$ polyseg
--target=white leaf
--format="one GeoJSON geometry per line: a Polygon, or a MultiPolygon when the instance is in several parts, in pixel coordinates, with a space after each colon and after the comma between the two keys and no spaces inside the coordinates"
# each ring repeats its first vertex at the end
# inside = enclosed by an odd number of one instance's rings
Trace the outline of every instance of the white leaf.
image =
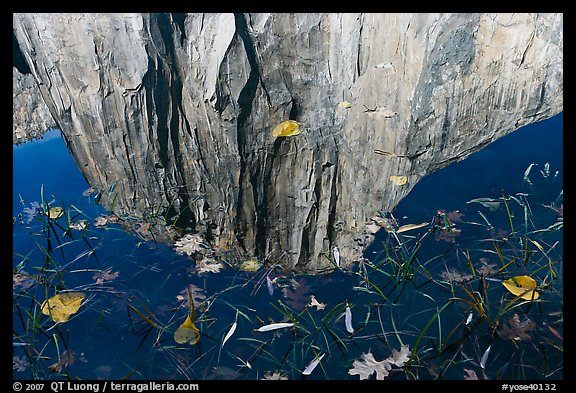
{"type": "Polygon", "coordinates": [[[394,349],[392,349],[392,354],[393,355],[386,359],[388,359],[390,363],[395,365],[398,367],[402,367],[405,363],[409,361],[411,353],[411,352],[408,345],[402,345],[400,351],[398,351],[394,349]]]}
{"type": "Polygon", "coordinates": [[[376,361],[372,353],[368,352],[369,353],[362,353],[361,356],[362,360],[354,360],[353,364],[353,368],[348,371],[348,375],[359,375],[360,380],[365,380],[369,378],[375,371],[377,380],[382,380],[387,377],[392,367],[391,363],[389,358],[385,359],[381,361],[376,361]]]}
{"type": "Polygon", "coordinates": [[[491,346],[489,346],[486,350],[481,359],[480,366],[484,369],[491,349],[491,346]]]}
{"type": "Polygon", "coordinates": [[[335,263],[337,267],[340,267],[340,256],[339,251],[337,247],[334,247],[333,250],[333,254],[335,263]]]}
{"type": "Polygon", "coordinates": [[[346,329],[350,334],[354,333],[354,330],[352,326],[352,316],[351,312],[350,307],[347,306],[345,312],[345,323],[346,329]]]}
{"type": "Polygon", "coordinates": [[[273,323],[261,327],[257,329],[256,330],[256,331],[261,332],[265,332],[279,329],[284,328],[293,327],[295,323],[273,323]]]}
{"type": "Polygon", "coordinates": [[[228,332],[224,338],[221,346],[223,347],[224,345],[227,341],[233,334],[235,331],[237,326],[237,322],[235,321],[232,325],[228,332]]]}
{"type": "Polygon", "coordinates": [[[467,325],[471,322],[473,317],[473,313],[471,312],[470,312],[465,323],[465,325],[467,325]]]}
{"type": "Polygon", "coordinates": [[[305,369],[302,373],[304,375],[310,375],[312,372],[317,366],[321,360],[325,355],[325,353],[320,356],[315,358],[305,369]]]}
{"type": "Polygon", "coordinates": [[[266,278],[267,288],[270,296],[273,296],[274,290],[274,288],[271,279],[267,275],[266,278]]]}

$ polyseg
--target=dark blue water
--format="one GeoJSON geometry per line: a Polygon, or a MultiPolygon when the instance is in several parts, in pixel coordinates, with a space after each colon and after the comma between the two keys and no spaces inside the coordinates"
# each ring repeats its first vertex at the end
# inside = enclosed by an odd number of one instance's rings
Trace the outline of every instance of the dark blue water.
{"type": "Polygon", "coordinates": [[[198,274],[188,256],[176,254],[173,247],[148,241],[115,222],[96,227],[95,220],[108,214],[90,192],[56,129],[40,140],[14,147],[13,216],[13,267],[21,274],[13,286],[14,378],[151,379],[257,379],[278,374],[293,380],[303,378],[302,371],[317,357],[324,356],[307,379],[359,379],[347,372],[368,351],[380,362],[404,345],[419,352],[409,368],[393,366],[387,379],[462,379],[473,371],[479,379],[562,379],[562,230],[554,226],[561,217],[563,178],[563,115],[525,127],[497,141],[472,156],[424,178],[392,213],[400,225],[437,222],[438,217],[448,217],[452,225],[448,231],[432,226],[402,233],[397,239],[382,229],[365,253],[370,262],[323,276],[288,275],[264,267],[252,274],[225,266],[219,273],[198,274]],[[57,325],[40,313],[40,304],[48,297],[67,289],[87,294],[81,309],[67,322],[57,325]],[[510,302],[511,297],[500,281],[524,274],[537,278],[541,298],[539,302],[510,302]],[[177,344],[172,335],[188,315],[186,286],[191,286],[196,306],[196,324],[202,335],[197,345],[177,344]],[[50,227],[33,212],[43,201],[65,208],[65,214],[50,227]],[[254,329],[275,322],[294,322],[296,327],[260,333],[254,329]],[[470,304],[471,296],[481,297],[489,319],[483,320],[470,304]],[[84,219],[91,225],[85,230],[66,230],[70,224],[84,219]],[[477,270],[487,266],[502,272],[473,276],[470,265],[477,270]],[[353,334],[346,330],[345,308],[351,311],[353,334]],[[486,197],[496,202],[488,207],[471,200],[486,197]],[[236,321],[236,329],[223,346],[222,341],[236,321]],[[454,275],[467,276],[462,282],[448,280],[454,275]],[[313,294],[321,307],[309,305],[313,294]],[[530,164],[534,164],[527,179],[523,176],[530,164]],[[508,210],[503,202],[502,195],[507,196],[508,210]],[[481,358],[491,348],[483,363],[481,358]]]}

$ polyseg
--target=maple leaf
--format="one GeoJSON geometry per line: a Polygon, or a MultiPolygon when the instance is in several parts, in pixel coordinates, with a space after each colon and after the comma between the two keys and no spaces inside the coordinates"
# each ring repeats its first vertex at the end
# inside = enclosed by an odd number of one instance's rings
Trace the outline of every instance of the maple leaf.
{"type": "Polygon", "coordinates": [[[288,380],[288,376],[287,375],[280,372],[280,371],[277,370],[273,372],[267,371],[266,371],[262,379],[263,380],[288,380]]]}
{"type": "Polygon", "coordinates": [[[529,319],[524,320],[526,321],[521,321],[517,313],[515,313],[509,320],[506,324],[505,322],[499,334],[502,338],[518,341],[530,341],[531,339],[530,335],[526,332],[536,329],[536,324],[529,319]]]}
{"type": "Polygon", "coordinates": [[[409,349],[408,345],[402,345],[400,351],[398,351],[394,349],[392,349],[392,354],[390,358],[392,363],[393,364],[399,367],[405,366],[403,365],[407,362],[408,362],[411,352],[409,349]]]}
{"type": "Polygon", "coordinates": [[[114,223],[118,222],[118,218],[115,214],[112,214],[104,216],[99,216],[95,218],[95,223],[93,224],[97,227],[104,226],[108,224],[109,223],[114,223]]]}
{"type": "Polygon", "coordinates": [[[21,358],[17,356],[13,356],[13,370],[17,371],[18,372],[22,372],[26,370],[29,366],[29,364],[26,358],[24,357],[21,358]]]}
{"type": "Polygon", "coordinates": [[[37,202],[31,202],[29,207],[24,208],[23,210],[25,217],[25,221],[26,223],[30,223],[34,218],[39,211],[40,209],[40,204],[37,202]]]}
{"type": "Polygon", "coordinates": [[[391,356],[381,361],[377,361],[371,352],[361,354],[361,360],[355,360],[353,363],[353,368],[348,371],[348,374],[353,375],[360,375],[360,380],[367,379],[376,371],[376,380],[382,380],[389,375],[389,372],[392,368],[392,366],[402,367],[409,359],[411,352],[408,345],[402,345],[400,351],[393,350],[391,356]]]}
{"type": "Polygon", "coordinates": [[[382,380],[389,375],[389,371],[390,371],[392,367],[390,363],[387,359],[380,361],[376,361],[372,353],[368,352],[369,353],[362,353],[361,356],[362,360],[355,360],[353,363],[353,368],[348,371],[348,375],[359,375],[361,381],[369,378],[376,371],[376,380],[382,380]]]}
{"type": "Polygon", "coordinates": [[[435,240],[438,241],[442,240],[445,241],[449,242],[453,242],[455,236],[459,236],[461,234],[461,230],[453,228],[449,228],[449,229],[442,228],[442,229],[435,231],[434,236],[435,234],[435,240]]]}
{"type": "Polygon", "coordinates": [[[176,250],[177,254],[185,254],[191,256],[195,253],[205,251],[210,248],[205,242],[203,238],[199,235],[187,234],[175,242],[176,250]]]}
{"type": "Polygon", "coordinates": [[[448,218],[451,222],[458,222],[462,223],[464,221],[460,218],[465,215],[458,210],[455,210],[447,213],[446,214],[448,218]]]}
{"type": "Polygon", "coordinates": [[[473,276],[469,274],[465,274],[457,271],[455,270],[449,270],[442,272],[440,275],[443,280],[450,282],[463,282],[468,281],[473,278],[473,276]]]}
{"type": "Polygon", "coordinates": [[[489,259],[485,258],[481,258],[480,257],[481,267],[476,269],[477,272],[484,275],[490,275],[498,273],[499,271],[496,264],[488,264],[489,259]]]}
{"type": "Polygon", "coordinates": [[[221,263],[211,258],[205,257],[203,259],[196,263],[196,269],[195,267],[196,272],[200,275],[207,273],[218,273],[225,266],[221,263]]]}
{"type": "Polygon", "coordinates": [[[97,280],[96,281],[96,284],[102,284],[107,281],[111,281],[116,279],[119,275],[119,272],[112,272],[110,268],[106,270],[101,272],[97,272],[97,273],[93,275],[93,279],[97,280]]]}
{"type": "Polygon", "coordinates": [[[71,229],[80,230],[78,231],[86,229],[89,225],[88,221],[86,220],[78,220],[80,221],[70,223],[70,227],[71,229]]]}
{"type": "Polygon", "coordinates": [[[65,350],[62,354],[57,362],[47,367],[49,368],[49,369],[58,373],[60,373],[61,372],[63,368],[70,366],[75,362],[75,359],[74,352],[69,350],[65,350]]]}
{"type": "Polygon", "coordinates": [[[35,279],[29,276],[29,274],[24,271],[22,271],[18,273],[13,273],[13,289],[19,288],[23,290],[29,288],[33,286],[35,282],[35,279]]]}
{"type": "MultiPolygon", "coordinates": [[[[203,292],[205,291],[202,288],[198,287],[191,283],[189,286],[190,295],[191,294],[193,299],[195,308],[199,308],[202,304],[205,301],[206,297],[203,292]]],[[[184,288],[176,297],[177,300],[183,302],[183,306],[187,309],[191,308],[190,307],[188,289],[184,288]]]]}

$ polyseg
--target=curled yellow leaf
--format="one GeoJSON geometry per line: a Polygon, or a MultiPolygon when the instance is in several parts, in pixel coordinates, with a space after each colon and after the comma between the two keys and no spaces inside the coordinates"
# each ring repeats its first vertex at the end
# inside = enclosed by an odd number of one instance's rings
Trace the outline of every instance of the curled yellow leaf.
{"type": "Polygon", "coordinates": [[[343,101],[338,104],[338,107],[345,109],[347,109],[351,107],[352,106],[350,102],[346,101],[343,101]]]}
{"type": "Polygon", "coordinates": [[[535,280],[529,276],[523,275],[525,276],[516,276],[501,282],[507,290],[516,296],[521,297],[522,299],[530,301],[538,299],[539,293],[535,289],[537,285],[535,280]]]}
{"type": "Polygon", "coordinates": [[[293,120],[284,121],[274,128],[271,134],[275,137],[279,137],[294,136],[300,134],[299,123],[293,120]]]}
{"type": "Polygon", "coordinates": [[[51,317],[54,322],[60,322],[62,323],[68,321],[71,315],[75,314],[79,309],[85,297],[85,294],[81,292],[64,292],[56,295],[44,301],[41,306],[42,313],[51,317]]]}
{"type": "Polygon", "coordinates": [[[405,176],[399,175],[393,175],[389,177],[390,181],[391,181],[396,185],[401,186],[406,184],[408,180],[409,179],[405,176]]]}
{"type": "Polygon", "coordinates": [[[194,345],[198,342],[200,338],[200,334],[199,330],[195,325],[189,315],[188,315],[184,322],[179,326],[174,335],[174,340],[179,344],[189,343],[190,345],[194,345]]]}

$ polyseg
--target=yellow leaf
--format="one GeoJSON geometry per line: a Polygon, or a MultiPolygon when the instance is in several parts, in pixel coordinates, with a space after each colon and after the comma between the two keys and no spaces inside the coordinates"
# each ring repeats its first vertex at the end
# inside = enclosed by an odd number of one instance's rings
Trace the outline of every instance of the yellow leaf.
{"type": "Polygon", "coordinates": [[[174,335],[174,340],[179,344],[190,343],[190,345],[194,345],[198,342],[200,338],[200,334],[199,330],[195,325],[189,314],[184,322],[180,326],[176,331],[174,335]]]}
{"type": "Polygon", "coordinates": [[[260,267],[260,265],[257,258],[253,257],[245,261],[240,265],[239,269],[244,271],[251,272],[256,272],[260,267]]]}
{"type": "Polygon", "coordinates": [[[79,309],[85,297],[85,294],[81,292],[66,292],[55,295],[51,298],[44,301],[41,306],[41,310],[44,315],[49,315],[54,322],[65,322],[69,320],[70,316],[76,313],[79,309]]]}
{"type": "Polygon", "coordinates": [[[518,296],[525,300],[529,300],[529,301],[537,299],[539,295],[535,289],[537,286],[535,280],[529,276],[515,276],[508,280],[502,281],[502,283],[507,290],[516,296],[518,296]]]}
{"type": "Polygon", "coordinates": [[[406,176],[394,175],[393,175],[388,178],[393,182],[393,183],[399,186],[401,186],[407,183],[408,179],[406,176]]]}
{"type": "Polygon", "coordinates": [[[272,132],[273,137],[281,137],[292,136],[300,134],[299,123],[293,120],[288,120],[283,122],[276,126],[272,132]]]}
{"type": "Polygon", "coordinates": [[[413,230],[416,229],[421,228],[428,225],[428,224],[426,221],[425,223],[415,224],[410,224],[404,225],[398,228],[397,233],[401,233],[407,231],[413,230]]]}
{"type": "Polygon", "coordinates": [[[63,212],[63,208],[59,207],[51,207],[50,209],[49,207],[48,217],[52,219],[57,219],[62,216],[63,212]]]}
{"type": "Polygon", "coordinates": [[[338,104],[338,107],[346,109],[350,108],[353,105],[347,101],[343,101],[338,104]]]}

